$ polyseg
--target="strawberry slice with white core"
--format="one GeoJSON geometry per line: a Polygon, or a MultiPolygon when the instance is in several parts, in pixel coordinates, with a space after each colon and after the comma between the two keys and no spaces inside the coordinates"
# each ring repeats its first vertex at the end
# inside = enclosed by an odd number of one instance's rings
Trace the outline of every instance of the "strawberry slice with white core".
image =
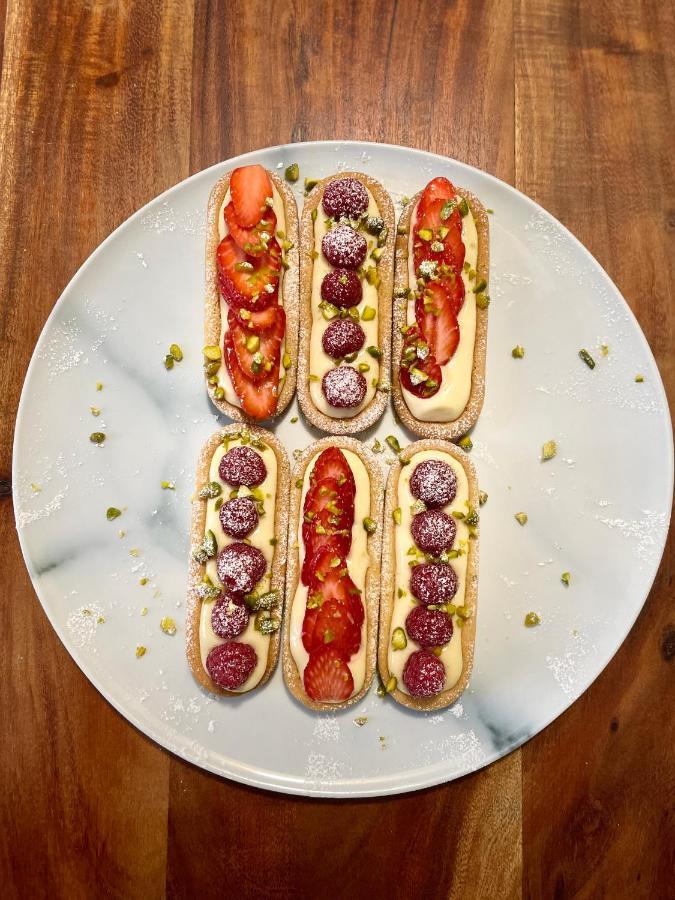
{"type": "Polygon", "coordinates": [[[339,702],[348,699],[352,694],[354,687],[353,677],[347,664],[338,651],[329,645],[311,654],[303,675],[304,686],[307,694],[312,700],[326,702],[339,702]]]}
{"type": "Polygon", "coordinates": [[[246,253],[253,256],[258,256],[266,252],[268,243],[275,234],[277,219],[272,209],[267,210],[260,221],[252,228],[248,229],[238,225],[232,201],[224,207],[224,217],[229,232],[239,247],[246,253]]]}

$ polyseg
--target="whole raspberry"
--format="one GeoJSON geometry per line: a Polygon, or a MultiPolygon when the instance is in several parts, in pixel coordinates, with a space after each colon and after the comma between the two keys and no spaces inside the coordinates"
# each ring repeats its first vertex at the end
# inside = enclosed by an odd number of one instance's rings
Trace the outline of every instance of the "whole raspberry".
{"type": "Polygon", "coordinates": [[[410,478],[410,490],[414,497],[419,499],[431,508],[440,508],[453,501],[456,495],[457,481],[455,473],[450,465],[440,460],[430,459],[417,464],[410,478]]]}
{"type": "Polygon", "coordinates": [[[454,519],[443,512],[439,510],[430,509],[415,515],[412,520],[411,531],[413,538],[418,548],[424,552],[437,556],[443,551],[451,548],[456,536],[456,524],[454,519]]]}
{"type": "Polygon", "coordinates": [[[409,637],[423,649],[445,645],[451,640],[453,632],[453,623],[451,617],[445,612],[441,610],[432,610],[421,605],[413,607],[406,618],[405,627],[409,637]]]}
{"type": "Polygon", "coordinates": [[[259,522],[258,510],[255,502],[248,497],[238,497],[224,502],[219,511],[220,522],[224,532],[231,537],[239,539],[247,537],[257,526],[259,522]]]}
{"type": "Polygon", "coordinates": [[[338,318],[331,322],[326,329],[322,337],[322,346],[327,355],[334,359],[340,359],[350,354],[358,352],[364,345],[366,337],[364,330],[358,323],[348,318],[338,318]]]}
{"type": "Polygon", "coordinates": [[[265,479],[267,472],[265,464],[261,456],[254,450],[247,446],[235,446],[226,453],[221,460],[219,467],[219,475],[222,480],[231,485],[237,487],[243,485],[249,487],[260,485],[265,479]]]}
{"type": "Polygon", "coordinates": [[[247,644],[231,641],[214,647],[209,653],[206,662],[206,668],[213,681],[219,686],[227,690],[236,690],[244,684],[256,666],[257,660],[257,655],[253,647],[247,644]]]}
{"type": "Polygon", "coordinates": [[[414,597],[425,605],[446,603],[451,601],[456,593],[458,584],[457,575],[451,566],[446,563],[425,563],[414,567],[411,572],[410,579],[410,590],[414,597]]]}
{"type": "Polygon", "coordinates": [[[234,542],[225,547],[218,555],[216,562],[218,576],[225,590],[237,594],[245,594],[250,593],[266,571],[267,564],[263,553],[257,548],[241,542],[234,542]]]}
{"type": "Polygon", "coordinates": [[[347,225],[341,225],[334,227],[323,236],[322,243],[322,250],[326,258],[331,265],[348,269],[357,269],[364,261],[367,251],[367,242],[363,236],[347,225]]]}
{"type": "Polygon", "coordinates": [[[322,379],[322,389],[328,403],[334,408],[355,408],[364,400],[367,388],[365,377],[353,367],[346,365],[342,365],[325,373],[322,379]]]}
{"type": "Polygon", "coordinates": [[[409,656],[402,673],[403,682],[411,696],[423,698],[431,697],[437,694],[443,689],[445,681],[445,668],[441,660],[428,650],[420,650],[414,652],[409,656]]]}
{"type": "Polygon", "coordinates": [[[323,300],[327,301],[340,308],[350,308],[358,305],[362,298],[362,285],[357,273],[349,269],[343,268],[330,271],[324,276],[321,286],[321,296],[323,300]]]}
{"type": "Polygon", "coordinates": [[[337,179],[329,183],[324,190],[322,201],[323,210],[328,217],[339,219],[343,216],[352,219],[357,218],[367,210],[369,202],[368,193],[365,187],[358,179],[346,178],[337,179]]]}

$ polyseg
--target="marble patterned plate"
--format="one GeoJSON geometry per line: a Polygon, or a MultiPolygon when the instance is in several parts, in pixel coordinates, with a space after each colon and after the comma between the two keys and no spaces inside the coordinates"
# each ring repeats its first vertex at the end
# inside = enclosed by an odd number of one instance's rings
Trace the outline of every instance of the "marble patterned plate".
{"type": "MultiPolygon", "coordinates": [[[[258,150],[197,174],[149,203],[106,239],[67,286],[43,329],[26,377],[16,426],[13,479],[17,529],[34,588],[55,630],[82,671],[120,713],[163,747],[206,769],[248,784],[296,794],[349,797],[397,793],[448,781],[486,765],[519,746],[567,708],[595,679],[628,634],[655,577],[668,529],[673,481],[672,431],[664,390],[650,349],[626,303],[601,267],[563,226],[523,194],[474,168],[428,153],[380,144],[321,142],[258,150]],[[198,447],[222,423],[205,396],[201,368],[204,219],[209,189],[225,169],[251,161],[277,170],[298,161],[302,179],[358,168],[380,179],[398,202],[441,173],[476,194],[491,209],[491,296],[486,404],[473,436],[472,456],[489,499],[481,514],[481,565],[476,660],[469,688],[454,707],[439,714],[417,715],[371,693],[357,706],[341,714],[312,714],[295,702],[284,687],[279,667],[266,688],[237,700],[214,699],[193,681],[184,654],[184,606],[189,509],[198,447]],[[182,346],[185,360],[167,372],[162,361],[172,341],[182,346]],[[551,438],[559,443],[556,459],[540,463],[541,445],[551,438]],[[163,616],[174,617],[178,632],[172,637],[159,629],[163,616]],[[524,616],[533,610],[542,618],[539,627],[524,628],[524,616]],[[592,371],[577,356],[582,346],[597,360],[592,371]],[[125,509],[115,522],[105,520],[109,505],[125,509]],[[104,447],[89,442],[91,431],[105,431],[104,447]],[[523,344],[526,358],[514,361],[511,348],[523,344]],[[513,517],[521,510],[530,517],[524,528],[513,517]],[[559,580],[564,570],[572,574],[568,589],[559,580]],[[162,480],[175,482],[175,490],[161,489],[162,480]]],[[[298,414],[295,400],[275,428],[290,452],[305,445],[319,433],[290,418],[298,414]]],[[[406,443],[390,412],[363,440],[395,433],[406,443]]]]}

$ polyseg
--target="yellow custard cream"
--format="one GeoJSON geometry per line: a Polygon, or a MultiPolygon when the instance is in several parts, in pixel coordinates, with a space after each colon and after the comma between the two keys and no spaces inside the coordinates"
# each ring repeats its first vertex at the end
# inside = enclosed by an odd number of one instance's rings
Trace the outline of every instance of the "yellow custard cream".
{"type": "MultiPolygon", "coordinates": [[[[247,538],[251,545],[258,548],[265,557],[268,567],[264,576],[255,588],[255,592],[261,594],[270,589],[271,567],[275,548],[271,542],[275,537],[274,530],[277,482],[277,460],[273,449],[266,445],[264,450],[255,448],[265,463],[267,474],[263,483],[253,490],[258,497],[262,496],[264,512],[256,528],[247,538]]],[[[238,691],[245,692],[255,687],[262,678],[267,665],[270,637],[255,628],[255,613],[251,613],[246,630],[235,640],[251,645],[258,656],[256,667],[238,691]]],[[[203,601],[201,606],[199,634],[201,658],[204,668],[208,654],[216,646],[226,642],[214,633],[211,623],[211,617],[214,601],[203,601]]],[[[223,532],[217,507],[218,498],[207,500],[205,531],[212,531],[216,539],[218,552],[235,540],[223,532]]],[[[219,471],[220,462],[227,451],[221,442],[211,460],[208,480],[219,484],[222,489],[221,498],[228,499],[233,487],[220,480],[219,471]]],[[[217,574],[216,557],[207,561],[206,574],[216,587],[223,588],[217,574]]],[[[242,485],[238,490],[238,496],[248,496],[253,492],[242,485]]],[[[228,449],[241,444],[241,440],[230,438],[228,449]]],[[[279,615],[279,607],[275,607],[271,615],[279,615]]]]}
{"type": "MultiPolygon", "coordinates": [[[[409,554],[409,549],[415,547],[411,532],[411,525],[414,514],[412,508],[416,501],[410,490],[409,482],[417,464],[430,459],[440,460],[449,464],[455,473],[457,480],[456,498],[442,510],[448,514],[458,511],[466,515],[469,498],[469,484],[465,469],[451,455],[437,450],[425,450],[417,453],[410,459],[410,464],[403,467],[399,476],[397,502],[401,512],[401,522],[395,528],[394,562],[395,568],[394,597],[388,654],[389,672],[396,677],[399,690],[408,693],[402,678],[403,669],[409,656],[420,648],[408,637],[407,647],[402,650],[396,650],[392,647],[391,636],[396,628],[404,629],[407,615],[417,602],[409,591],[410,563],[416,557],[409,554]]],[[[469,529],[461,519],[456,519],[457,530],[452,549],[462,551],[459,557],[449,561],[458,578],[457,593],[451,602],[456,607],[464,605],[468,559],[470,550],[469,529]]],[[[439,658],[445,664],[446,676],[444,690],[452,688],[460,678],[462,670],[462,629],[457,625],[458,617],[455,613],[453,617],[453,634],[449,643],[443,647],[439,658]]],[[[420,554],[419,562],[424,562],[420,554]]]]}
{"type": "MultiPolygon", "coordinates": [[[[322,341],[323,333],[331,322],[324,317],[321,306],[321,285],[325,275],[334,269],[322,253],[322,240],[328,229],[327,220],[320,203],[314,225],[314,251],[319,254],[314,260],[311,291],[312,324],[310,340],[309,373],[317,378],[310,378],[309,389],[310,397],[318,410],[333,418],[354,417],[370,403],[375,395],[380,369],[379,361],[367,352],[368,347],[378,347],[379,312],[378,289],[364,278],[361,279],[363,294],[361,302],[355,308],[359,314],[359,322],[366,336],[364,344],[358,355],[349,365],[357,368],[361,365],[370,367],[363,372],[367,385],[366,393],[360,405],[350,408],[336,408],[328,404],[322,389],[321,380],[324,374],[335,367],[335,361],[323,351],[322,341]],[[362,317],[367,306],[376,313],[372,319],[362,317]]],[[[376,262],[370,255],[377,246],[377,238],[362,230],[363,237],[368,241],[368,251],[362,267],[376,266],[376,262]]],[[[372,194],[368,191],[368,217],[379,217],[380,213],[372,194]]]]}
{"type": "MultiPolygon", "coordinates": [[[[354,520],[350,552],[346,559],[349,574],[357,588],[361,589],[361,598],[364,605],[364,620],[361,630],[361,640],[358,652],[347,662],[355,684],[352,696],[361,690],[365,677],[367,636],[368,621],[365,612],[365,585],[369,562],[367,534],[362,524],[364,518],[371,515],[370,496],[370,480],[366,467],[358,455],[348,450],[342,450],[354,477],[356,488],[354,520]]],[[[290,612],[290,645],[291,653],[301,677],[309,659],[302,641],[302,629],[306,608],[308,589],[299,578],[298,584],[290,612]]],[[[310,476],[319,453],[307,465],[304,476],[297,533],[299,559],[298,572],[301,572],[305,555],[304,542],[302,536],[302,511],[304,507],[305,497],[310,486],[310,476]]]]}
{"type": "MultiPolygon", "coordinates": [[[[225,400],[234,406],[241,407],[241,402],[236,393],[223,358],[221,358],[221,364],[217,374],[219,384],[225,391],[225,400]]],[[[276,230],[286,233],[286,219],[283,201],[275,185],[273,183],[273,203],[272,208],[276,216],[277,222],[276,230]]],[[[228,332],[228,324],[227,319],[229,307],[219,291],[220,315],[220,341],[219,346],[222,352],[224,335],[228,332]]],[[[223,211],[231,199],[230,189],[228,188],[220,208],[218,218],[219,241],[223,239],[229,232],[223,211]]],[[[281,357],[279,372],[279,385],[285,376],[285,369],[283,363],[286,347],[284,334],[280,351],[281,357]]],[[[281,267],[278,295],[278,304],[283,307],[283,283],[286,271],[281,267]]]]}
{"type": "MultiPolygon", "coordinates": [[[[468,403],[471,391],[476,325],[475,280],[470,279],[468,272],[463,269],[462,274],[465,290],[465,299],[458,316],[459,343],[453,357],[441,367],[442,379],[440,389],[430,398],[419,398],[401,386],[403,396],[410,411],[418,420],[432,422],[450,422],[458,418],[468,403]]],[[[462,219],[462,238],[465,248],[465,261],[472,270],[476,268],[478,252],[478,238],[475,220],[470,210],[462,219]]],[[[413,234],[417,216],[417,205],[412,212],[408,242],[408,282],[412,289],[416,282],[413,251],[413,234]]],[[[411,294],[407,306],[407,324],[415,323],[415,299],[411,294]]]]}

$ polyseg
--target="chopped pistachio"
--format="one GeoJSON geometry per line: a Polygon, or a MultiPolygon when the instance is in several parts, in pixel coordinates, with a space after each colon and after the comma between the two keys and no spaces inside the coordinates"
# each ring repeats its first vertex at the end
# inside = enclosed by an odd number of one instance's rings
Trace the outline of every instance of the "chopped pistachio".
{"type": "Polygon", "coordinates": [[[318,210],[319,209],[315,208],[311,210],[311,218],[312,222],[315,222],[318,216],[318,210]]]}
{"type": "Polygon", "coordinates": [[[304,190],[307,195],[318,183],[318,179],[312,178],[304,178],[304,190]]]}
{"type": "Polygon", "coordinates": [[[473,608],[465,605],[460,605],[455,607],[456,615],[463,619],[469,619],[473,614],[473,608]]]}
{"type": "Polygon", "coordinates": [[[142,657],[146,654],[147,650],[148,649],[144,646],[140,645],[136,647],[135,654],[137,658],[141,658],[142,657]]]}
{"type": "Polygon", "coordinates": [[[292,363],[292,359],[289,353],[285,352],[283,355],[282,361],[284,369],[289,369],[292,363]]]}
{"type": "Polygon", "coordinates": [[[222,492],[222,488],[220,483],[214,481],[206,484],[199,490],[198,495],[199,499],[213,499],[220,496],[222,492]]]}
{"type": "Polygon", "coordinates": [[[324,300],[320,302],[319,307],[321,309],[322,315],[324,319],[329,321],[339,315],[339,309],[333,304],[324,300]]]}
{"type": "Polygon", "coordinates": [[[149,580],[148,578],[144,576],[139,579],[139,583],[141,586],[145,586],[148,582],[149,580]]]}
{"type": "Polygon", "coordinates": [[[431,229],[427,228],[423,228],[419,230],[418,235],[421,240],[427,242],[432,241],[433,237],[433,233],[431,229]]]}
{"type": "Polygon", "coordinates": [[[590,354],[586,349],[582,348],[579,352],[579,356],[591,370],[595,368],[595,362],[590,354]]]}
{"type": "Polygon", "coordinates": [[[378,439],[375,439],[371,448],[374,453],[379,453],[383,452],[383,447],[381,443],[378,439]]]}
{"type": "Polygon", "coordinates": [[[320,379],[318,375],[309,373],[311,374],[308,375],[308,380],[314,382],[318,382],[320,379]]]}
{"type": "Polygon", "coordinates": [[[479,493],[479,502],[480,506],[482,506],[487,502],[488,498],[488,495],[486,491],[480,490],[479,493]]]}
{"type": "Polygon", "coordinates": [[[161,618],[160,627],[162,631],[166,634],[171,636],[175,635],[177,629],[176,624],[173,618],[169,616],[161,618]]]}
{"type": "Polygon", "coordinates": [[[375,260],[376,262],[379,261],[384,251],[382,247],[375,247],[371,252],[371,258],[375,260]]]}
{"type": "Polygon", "coordinates": [[[440,217],[442,221],[446,221],[450,216],[456,207],[458,203],[453,199],[448,199],[441,208],[440,213],[440,217]]]}
{"type": "Polygon", "coordinates": [[[458,441],[458,445],[467,452],[471,451],[473,447],[473,443],[468,435],[466,435],[458,441]]]}
{"type": "Polygon", "coordinates": [[[518,359],[522,359],[525,354],[524,346],[518,345],[512,349],[511,354],[513,358],[518,359]]]}
{"type": "Polygon", "coordinates": [[[365,716],[360,716],[358,717],[357,717],[353,720],[354,724],[360,727],[364,726],[367,722],[369,717],[365,716]]]}
{"type": "MultiPolygon", "coordinates": [[[[386,684],[385,689],[386,693],[392,693],[397,687],[397,678],[392,675],[388,680],[386,684]]],[[[381,742],[384,738],[380,738],[381,742]]]]}
{"type": "Polygon", "coordinates": [[[467,201],[462,197],[458,205],[459,211],[463,218],[469,213],[469,209],[467,201]]]}
{"type": "Polygon", "coordinates": [[[292,424],[294,424],[298,422],[298,416],[294,416],[290,418],[291,425],[292,424]]]}
{"type": "Polygon", "coordinates": [[[91,414],[95,417],[99,416],[101,411],[100,408],[95,407],[91,405],[90,410],[91,414]]]}
{"type": "Polygon", "coordinates": [[[106,517],[108,521],[112,521],[119,517],[122,513],[120,509],[113,507],[109,507],[106,512],[106,517]]]}
{"type": "Polygon", "coordinates": [[[42,491],[42,487],[38,484],[34,483],[31,483],[30,486],[33,493],[38,493],[42,491]]]}
{"type": "Polygon", "coordinates": [[[141,616],[146,616],[148,613],[148,609],[147,607],[143,607],[140,611],[141,616]]]}
{"type": "Polygon", "coordinates": [[[526,524],[528,520],[528,515],[524,512],[517,512],[514,517],[519,523],[522,527],[526,524]]]}
{"type": "Polygon", "coordinates": [[[606,344],[602,344],[600,347],[601,354],[603,357],[607,357],[609,353],[609,346],[606,344]]]}
{"type": "Polygon", "coordinates": [[[208,345],[203,348],[203,354],[208,360],[213,361],[219,361],[221,358],[221,353],[220,348],[216,345],[208,345]]]}
{"type": "Polygon", "coordinates": [[[103,383],[99,382],[96,382],[95,389],[100,392],[103,388],[103,383]]]}
{"type": "Polygon", "coordinates": [[[362,321],[370,321],[375,319],[376,315],[376,310],[372,307],[366,305],[363,309],[361,316],[362,321]]]}
{"type": "Polygon", "coordinates": [[[557,443],[553,440],[549,440],[543,444],[541,457],[542,461],[547,461],[555,457],[557,452],[557,443]]]}
{"type": "Polygon", "coordinates": [[[541,621],[540,616],[535,612],[532,611],[527,613],[524,619],[524,625],[529,628],[534,627],[539,625],[541,621]]]}
{"type": "Polygon", "coordinates": [[[214,391],[213,395],[215,399],[219,401],[225,399],[225,391],[223,387],[219,386],[214,391]]]}
{"type": "Polygon", "coordinates": [[[140,554],[140,550],[137,548],[130,548],[129,553],[132,557],[137,558],[140,554]]]}
{"type": "Polygon", "coordinates": [[[183,361],[183,354],[182,350],[178,344],[174,343],[170,345],[169,352],[170,356],[177,362],[183,361]]]}
{"type": "Polygon", "coordinates": [[[379,287],[381,280],[376,267],[374,266],[369,266],[365,272],[365,277],[368,284],[379,287]]]}
{"type": "Polygon", "coordinates": [[[297,478],[299,479],[296,479],[295,485],[297,489],[301,489],[303,486],[303,481],[301,478],[297,478]]]}
{"type": "Polygon", "coordinates": [[[253,271],[253,265],[247,260],[246,260],[235,263],[234,267],[236,271],[245,272],[249,272],[253,271]]]}
{"type": "Polygon", "coordinates": [[[394,292],[394,297],[398,299],[407,299],[411,292],[409,286],[404,288],[397,288],[394,292]]]}
{"type": "Polygon", "coordinates": [[[220,369],[220,361],[214,361],[207,363],[204,367],[205,374],[210,377],[215,377],[220,369]]]}
{"type": "Polygon", "coordinates": [[[377,529],[377,524],[373,518],[369,517],[364,517],[363,522],[363,526],[365,531],[369,534],[373,534],[377,529]]]}
{"type": "Polygon", "coordinates": [[[477,307],[482,310],[486,310],[490,303],[490,296],[484,293],[479,293],[475,295],[476,303],[477,307]]]}
{"type": "Polygon", "coordinates": [[[297,163],[293,163],[286,167],[285,172],[285,177],[288,182],[294,183],[298,181],[300,172],[299,170],[299,166],[297,163]]]}
{"type": "Polygon", "coordinates": [[[259,336],[255,335],[251,335],[247,337],[245,345],[247,350],[251,353],[255,353],[259,349],[260,345],[260,340],[259,336]]]}
{"type": "Polygon", "coordinates": [[[635,382],[638,383],[643,383],[644,381],[644,376],[641,374],[637,374],[635,377],[635,382]]]}
{"type": "Polygon", "coordinates": [[[370,365],[364,362],[358,364],[358,370],[362,373],[368,372],[370,369],[370,365]]]}
{"type": "Polygon", "coordinates": [[[106,436],[103,432],[95,432],[90,435],[90,441],[95,444],[100,445],[104,443],[106,436]]]}
{"type": "Polygon", "coordinates": [[[167,490],[175,490],[175,483],[171,481],[162,481],[161,484],[161,488],[167,490]]]}
{"type": "Polygon", "coordinates": [[[394,453],[399,454],[402,449],[398,440],[395,435],[388,435],[385,439],[386,443],[394,453]]]}
{"type": "Polygon", "coordinates": [[[392,515],[393,520],[395,524],[400,525],[402,520],[402,516],[400,507],[393,510],[392,515]]]}
{"type": "Polygon", "coordinates": [[[366,347],[366,352],[372,357],[376,359],[380,359],[383,355],[382,350],[375,346],[370,346],[366,347]]]}
{"type": "Polygon", "coordinates": [[[569,586],[571,577],[570,572],[563,572],[561,576],[561,582],[567,587],[569,586]]]}
{"type": "Polygon", "coordinates": [[[408,228],[402,224],[398,224],[397,228],[397,232],[399,235],[403,235],[408,234],[408,228]]]}
{"type": "Polygon", "coordinates": [[[391,643],[394,650],[401,650],[406,648],[407,644],[407,638],[404,629],[400,627],[398,627],[393,630],[391,643]]]}
{"type": "Polygon", "coordinates": [[[105,621],[105,617],[101,615],[97,617],[97,624],[104,624],[106,620],[105,621]]]}
{"type": "Polygon", "coordinates": [[[374,216],[376,217],[368,217],[365,224],[366,230],[372,235],[377,236],[385,227],[384,220],[380,217],[374,216]]]}

